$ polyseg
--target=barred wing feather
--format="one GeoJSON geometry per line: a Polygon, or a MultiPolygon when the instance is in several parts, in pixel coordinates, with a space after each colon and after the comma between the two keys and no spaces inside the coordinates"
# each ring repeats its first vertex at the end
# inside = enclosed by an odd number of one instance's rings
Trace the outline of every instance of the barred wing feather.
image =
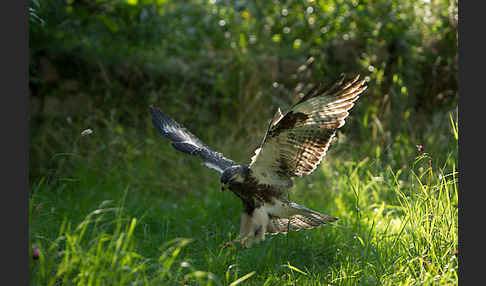
{"type": "Polygon", "coordinates": [[[192,155],[196,155],[203,159],[203,163],[206,167],[214,169],[222,173],[226,168],[237,164],[231,160],[225,157],[220,153],[213,151],[199,139],[184,127],[169,117],[158,108],[150,106],[150,110],[153,123],[159,132],[166,138],[170,140],[174,148],[182,152],[192,155]]]}
{"type": "Polygon", "coordinates": [[[292,186],[291,177],[308,175],[314,171],[326,153],[337,129],[343,126],[350,110],[359,96],[367,87],[364,80],[358,81],[359,75],[344,84],[344,76],[330,88],[316,87],[307,94],[299,101],[284,115],[280,115],[278,121],[272,120],[261,145],[255,152],[250,164],[250,168],[255,179],[260,183],[283,187],[292,186]]]}

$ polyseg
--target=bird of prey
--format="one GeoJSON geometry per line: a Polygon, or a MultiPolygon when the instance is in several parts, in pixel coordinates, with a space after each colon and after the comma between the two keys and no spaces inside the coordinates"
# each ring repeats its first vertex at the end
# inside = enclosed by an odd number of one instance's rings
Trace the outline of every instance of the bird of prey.
{"type": "Polygon", "coordinates": [[[261,143],[248,165],[237,163],[225,157],[221,153],[214,151],[184,127],[169,117],[158,108],[150,106],[153,124],[164,137],[170,140],[174,148],[185,153],[198,156],[203,160],[202,164],[221,173],[220,181],[223,191],[227,188],[240,198],[243,204],[238,241],[246,248],[265,239],[266,234],[286,233],[288,230],[297,231],[301,229],[310,229],[328,223],[336,221],[336,217],[325,215],[285,199],[286,191],[293,186],[292,177],[301,177],[312,173],[325,155],[337,129],[343,126],[349,111],[366,87],[365,80],[359,80],[359,74],[349,81],[345,81],[345,76],[341,75],[340,79],[330,87],[324,87],[321,83],[308,92],[284,114],[278,109],[270,123],[261,143]]]}

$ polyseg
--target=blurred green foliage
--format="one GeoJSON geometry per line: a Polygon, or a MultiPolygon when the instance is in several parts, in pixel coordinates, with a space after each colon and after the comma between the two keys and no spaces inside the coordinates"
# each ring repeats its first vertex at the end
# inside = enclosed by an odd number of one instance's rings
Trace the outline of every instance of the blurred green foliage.
{"type": "Polygon", "coordinates": [[[457,0],[368,0],[244,1],[214,0],[175,1],[165,0],[40,0],[33,2],[30,31],[31,152],[31,177],[45,176],[59,165],[49,167],[53,154],[69,151],[65,142],[72,142],[80,133],[71,126],[92,128],[97,132],[111,128],[148,130],[148,105],[156,104],[182,122],[192,122],[189,127],[204,140],[218,138],[228,139],[249,138],[242,159],[259,143],[267,122],[278,106],[286,108],[314,83],[334,81],[342,72],[351,75],[359,73],[368,81],[369,89],[352,112],[353,123],[345,133],[360,144],[364,141],[375,142],[366,147],[389,152],[390,160],[401,166],[405,155],[427,139],[440,146],[440,140],[430,140],[436,121],[450,120],[441,115],[457,107],[457,0]],[[304,64],[311,56],[314,60],[310,66],[304,64]]]}
{"type": "Polygon", "coordinates": [[[29,229],[30,246],[41,252],[30,268],[33,283],[46,285],[69,281],[67,285],[96,281],[101,283],[159,285],[168,281],[203,284],[206,279],[226,285],[249,277],[242,285],[315,285],[319,283],[346,285],[457,285],[457,89],[457,0],[303,0],[299,1],[159,0],[31,0],[29,7],[30,166],[29,229]],[[232,194],[219,192],[218,174],[200,166],[200,161],[176,151],[156,133],[147,106],[156,104],[212,147],[237,162],[247,163],[278,106],[284,111],[314,84],[334,81],[342,73],[359,74],[368,81],[368,88],[351,113],[318,171],[296,181],[296,187],[288,193],[292,200],[342,219],[336,227],[275,236],[249,251],[221,250],[219,245],[237,235],[240,204],[232,194]],[[195,237],[192,244],[172,238],[195,237]]]}

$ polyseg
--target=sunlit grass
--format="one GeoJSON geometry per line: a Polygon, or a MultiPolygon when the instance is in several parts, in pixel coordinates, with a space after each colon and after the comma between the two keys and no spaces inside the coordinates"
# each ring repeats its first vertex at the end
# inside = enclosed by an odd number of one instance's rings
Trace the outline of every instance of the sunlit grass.
{"type": "Polygon", "coordinates": [[[219,191],[218,173],[200,166],[198,161],[176,152],[150,129],[142,136],[130,129],[94,130],[93,135],[74,139],[67,149],[51,160],[65,160],[50,178],[32,182],[30,196],[30,240],[32,249],[39,249],[38,259],[31,259],[31,285],[184,285],[361,285],[456,285],[458,264],[456,254],[458,242],[457,225],[457,126],[451,116],[449,125],[436,130],[448,139],[448,155],[433,145],[426,145],[427,151],[407,153],[409,160],[401,164],[391,163],[391,149],[384,148],[379,152],[370,144],[362,143],[360,148],[346,148],[338,141],[320,168],[310,176],[296,180],[296,186],[289,194],[290,199],[318,211],[341,218],[337,223],[314,229],[267,237],[265,241],[249,249],[237,247],[222,248],[222,244],[237,237],[241,204],[232,193],[219,191]]]}

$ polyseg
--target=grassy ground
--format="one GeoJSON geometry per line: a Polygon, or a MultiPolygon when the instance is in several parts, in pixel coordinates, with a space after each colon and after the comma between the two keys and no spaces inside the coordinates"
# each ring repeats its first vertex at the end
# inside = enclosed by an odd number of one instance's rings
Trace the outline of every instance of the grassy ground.
{"type": "MultiPolygon", "coordinates": [[[[442,114],[440,124],[434,124],[421,143],[427,148],[419,153],[412,142],[404,144],[398,139],[383,145],[374,145],[376,141],[354,143],[348,136],[342,136],[334,143],[320,168],[309,176],[296,180],[296,186],[289,193],[290,199],[310,208],[341,218],[337,223],[316,229],[271,236],[262,243],[249,249],[242,249],[236,246],[223,249],[221,245],[238,235],[241,204],[232,193],[219,191],[218,173],[200,166],[198,160],[174,151],[148,123],[146,130],[113,126],[83,137],[77,135],[83,130],[74,128],[73,134],[64,135],[69,146],[46,160],[45,166],[51,166],[50,175],[31,181],[30,202],[30,241],[33,250],[40,251],[37,259],[31,259],[31,285],[184,285],[361,285],[456,285],[458,264],[456,254],[458,241],[457,228],[457,132],[448,114],[442,114]]],[[[217,140],[214,136],[204,140],[233,159],[248,158],[253,149],[245,145],[217,140]]],[[[39,149],[49,145],[49,131],[39,130],[33,139],[39,149]]]]}

